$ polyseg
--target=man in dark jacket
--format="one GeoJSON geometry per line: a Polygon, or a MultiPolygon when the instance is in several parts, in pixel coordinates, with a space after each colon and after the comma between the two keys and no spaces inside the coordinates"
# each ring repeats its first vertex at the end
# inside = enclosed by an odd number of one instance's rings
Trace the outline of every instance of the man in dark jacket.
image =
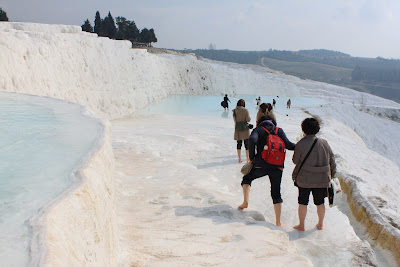
{"type": "MultiPolygon", "coordinates": [[[[242,204],[237,208],[243,209],[248,207],[250,190],[251,184],[254,179],[268,175],[271,183],[271,196],[273,201],[276,220],[276,226],[282,226],[280,219],[281,215],[282,200],[281,195],[281,182],[283,169],[284,165],[276,166],[278,165],[272,165],[268,163],[262,158],[261,154],[266,144],[268,134],[262,127],[266,128],[271,133],[275,133],[276,127],[272,122],[272,118],[269,116],[264,116],[259,119],[257,127],[252,132],[249,138],[249,155],[250,159],[253,163],[253,168],[248,174],[243,177],[242,181],[243,195],[244,199],[242,204]],[[257,153],[254,152],[257,148],[257,153]]],[[[295,150],[295,144],[289,141],[284,132],[283,129],[279,128],[277,134],[284,142],[287,150],[295,150]]]]}

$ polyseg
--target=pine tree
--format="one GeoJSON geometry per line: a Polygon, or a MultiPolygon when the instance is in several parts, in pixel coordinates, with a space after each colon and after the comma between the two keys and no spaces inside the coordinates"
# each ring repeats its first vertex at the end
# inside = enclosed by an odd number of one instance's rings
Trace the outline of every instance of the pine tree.
{"type": "Polygon", "coordinates": [[[105,19],[104,17],[103,24],[104,36],[106,36],[112,39],[114,39],[117,31],[115,24],[115,22],[110,12],[109,12],[107,17],[105,19]]]}
{"type": "Polygon", "coordinates": [[[130,21],[132,22],[129,22],[127,33],[126,39],[131,41],[132,42],[133,42],[137,41],[140,37],[140,32],[136,25],[134,21],[130,21]]]}
{"type": "Polygon", "coordinates": [[[99,11],[97,11],[95,16],[94,27],[94,32],[98,34],[100,36],[104,36],[103,33],[102,25],[103,23],[102,19],[101,19],[99,11]]]}
{"type": "Polygon", "coordinates": [[[88,19],[87,19],[81,27],[82,27],[82,31],[88,32],[92,33],[90,32],[93,32],[93,28],[90,23],[88,19]]]}
{"type": "Polygon", "coordinates": [[[5,11],[1,8],[0,9],[0,21],[9,21],[9,20],[5,11]]]}

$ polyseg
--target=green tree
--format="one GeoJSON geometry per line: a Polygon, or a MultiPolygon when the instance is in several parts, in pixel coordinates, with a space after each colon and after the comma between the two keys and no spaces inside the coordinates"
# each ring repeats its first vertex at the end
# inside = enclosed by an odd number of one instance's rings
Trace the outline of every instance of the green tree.
{"type": "Polygon", "coordinates": [[[115,22],[110,12],[109,12],[107,17],[105,17],[102,24],[104,35],[112,39],[115,39],[116,34],[117,30],[115,24],[115,22]]]}
{"type": "Polygon", "coordinates": [[[89,33],[93,32],[93,28],[90,23],[88,19],[83,23],[85,24],[81,25],[82,29],[82,31],[91,32],[89,33]]]}
{"type": "Polygon", "coordinates": [[[0,9],[0,21],[9,21],[9,20],[5,11],[1,8],[0,9]]]}
{"type": "Polygon", "coordinates": [[[127,33],[127,40],[131,40],[129,41],[134,42],[138,40],[140,36],[140,32],[136,25],[134,21],[130,21],[128,26],[127,33]]]}
{"type": "Polygon", "coordinates": [[[150,44],[150,32],[147,28],[143,28],[140,33],[140,42],[148,44],[150,44]]]}
{"type": "Polygon", "coordinates": [[[153,43],[157,42],[157,39],[153,28],[152,27],[149,31],[149,39],[150,45],[151,47],[151,43],[153,43]]]}
{"type": "Polygon", "coordinates": [[[130,40],[131,42],[135,42],[139,37],[140,32],[139,31],[134,21],[130,21],[123,17],[116,17],[116,23],[118,26],[117,32],[115,38],[115,39],[120,40],[130,40]]]}
{"type": "Polygon", "coordinates": [[[102,19],[101,19],[99,11],[97,11],[95,16],[94,27],[94,32],[98,34],[100,36],[104,36],[103,33],[102,25],[103,23],[102,19]]]}
{"type": "Polygon", "coordinates": [[[127,22],[126,18],[118,16],[117,18],[116,16],[117,32],[115,38],[115,39],[120,40],[125,40],[126,38],[127,26],[128,20],[127,22]]]}
{"type": "Polygon", "coordinates": [[[149,46],[151,46],[151,43],[156,42],[157,42],[157,39],[154,32],[154,29],[151,29],[143,28],[140,34],[140,42],[145,43],[149,46]]]}

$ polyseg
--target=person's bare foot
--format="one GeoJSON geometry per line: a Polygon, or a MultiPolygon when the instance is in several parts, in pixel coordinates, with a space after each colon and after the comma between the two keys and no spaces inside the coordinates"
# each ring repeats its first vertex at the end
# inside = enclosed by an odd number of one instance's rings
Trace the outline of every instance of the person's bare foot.
{"type": "Polygon", "coordinates": [[[243,160],[239,159],[239,163],[242,163],[242,161],[243,160]]]}
{"type": "Polygon", "coordinates": [[[286,226],[281,223],[276,223],[276,226],[283,228],[286,226]]]}
{"type": "Polygon", "coordinates": [[[305,230],[304,226],[298,225],[294,226],[293,227],[293,228],[299,231],[305,231],[305,230]]]}
{"type": "Polygon", "coordinates": [[[323,225],[321,224],[322,225],[318,224],[316,226],[318,230],[323,230],[323,225]]]}
{"type": "Polygon", "coordinates": [[[249,159],[247,159],[247,163],[250,163],[252,161],[249,159]]]}
{"type": "Polygon", "coordinates": [[[239,207],[238,205],[238,209],[244,210],[242,209],[248,208],[248,203],[245,203],[241,204],[239,207]]]}

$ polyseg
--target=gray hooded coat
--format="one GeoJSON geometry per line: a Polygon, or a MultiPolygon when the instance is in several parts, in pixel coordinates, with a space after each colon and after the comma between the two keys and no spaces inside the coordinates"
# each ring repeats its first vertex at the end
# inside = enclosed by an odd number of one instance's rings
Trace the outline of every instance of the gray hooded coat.
{"type": "Polygon", "coordinates": [[[298,186],[304,188],[328,188],[331,177],[335,176],[336,172],[336,164],[334,155],[327,141],[319,137],[315,145],[300,171],[299,170],[300,165],[310,149],[315,139],[315,135],[307,135],[300,140],[296,145],[293,156],[293,163],[296,164],[292,176],[293,180],[296,180],[298,186]]]}

